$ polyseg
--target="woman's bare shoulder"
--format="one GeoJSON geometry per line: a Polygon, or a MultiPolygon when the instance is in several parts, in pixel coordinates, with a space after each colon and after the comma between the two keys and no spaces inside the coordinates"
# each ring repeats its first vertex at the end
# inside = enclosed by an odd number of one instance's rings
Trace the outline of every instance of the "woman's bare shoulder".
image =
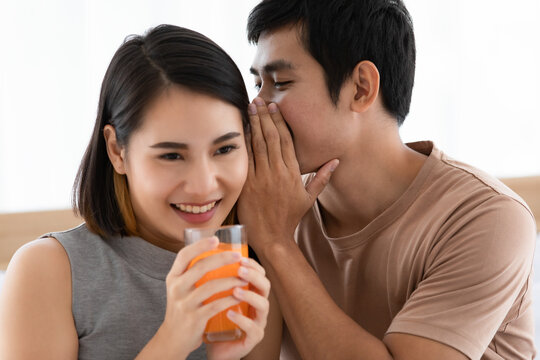
{"type": "Polygon", "coordinates": [[[55,238],[43,238],[28,243],[18,249],[9,263],[0,295],[0,316],[2,320],[0,327],[0,348],[11,352],[6,354],[0,354],[0,358],[17,358],[23,354],[22,358],[39,358],[45,354],[53,354],[59,358],[76,358],[76,351],[78,344],[71,308],[71,270],[68,257],[62,245],[55,238]],[[33,347],[27,347],[29,339],[33,339],[33,347]],[[9,351],[3,346],[8,344],[9,351]]]}
{"type": "Polygon", "coordinates": [[[22,275],[31,273],[35,276],[27,280],[31,281],[37,279],[45,280],[43,277],[65,275],[67,269],[67,275],[70,275],[70,266],[68,257],[62,245],[54,238],[49,237],[33,240],[19,248],[13,256],[8,266],[6,275],[8,276],[13,273],[22,275]]]}

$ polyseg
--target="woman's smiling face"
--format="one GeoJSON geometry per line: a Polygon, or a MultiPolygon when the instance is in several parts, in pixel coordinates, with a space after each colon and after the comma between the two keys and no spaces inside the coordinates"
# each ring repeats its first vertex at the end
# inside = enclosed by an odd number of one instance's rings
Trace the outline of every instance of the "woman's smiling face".
{"type": "Polygon", "coordinates": [[[239,196],[247,176],[248,160],[241,113],[235,106],[213,97],[188,90],[179,86],[170,86],[150,104],[143,117],[142,126],[133,133],[127,145],[121,149],[121,166],[114,164],[116,171],[126,175],[130,195],[139,235],[146,240],[165,249],[176,251],[183,247],[183,230],[189,227],[219,227],[231,210],[239,196]]]}

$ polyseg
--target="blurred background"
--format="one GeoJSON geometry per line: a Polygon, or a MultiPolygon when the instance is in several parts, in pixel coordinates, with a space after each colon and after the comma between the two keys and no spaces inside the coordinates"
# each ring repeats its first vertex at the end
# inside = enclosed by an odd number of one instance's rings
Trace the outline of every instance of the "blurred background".
{"type": "MultiPolygon", "coordinates": [[[[251,97],[255,96],[252,78],[248,71],[255,49],[246,42],[246,17],[259,0],[128,0],[0,0],[0,213],[68,208],[71,200],[71,187],[95,120],[100,85],[110,59],[128,34],[140,34],[149,28],[162,23],[170,23],[194,29],[212,38],[230,54],[243,73],[251,97]]],[[[498,177],[540,175],[540,116],[537,109],[540,101],[540,0],[518,0],[511,2],[499,0],[407,0],[407,5],[414,21],[417,44],[417,71],[411,111],[401,130],[404,142],[429,139],[450,156],[474,165],[498,177]]]]}

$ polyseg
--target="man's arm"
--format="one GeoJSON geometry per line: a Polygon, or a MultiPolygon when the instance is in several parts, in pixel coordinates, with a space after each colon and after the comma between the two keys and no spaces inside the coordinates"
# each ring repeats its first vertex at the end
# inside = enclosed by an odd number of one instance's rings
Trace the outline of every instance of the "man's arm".
{"type": "Polygon", "coordinates": [[[280,354],[280,347],[282,336],[282,328],[283,320],[278,303],[273,290],[270,292],[269,299],[270,307],[267,319],[267,323],[263,340],[258,344],[255,347],[248,355],[243,358],[245,360],[279,360],[280,354]]]}
{"type": "Polygon", "coordinates": [[[329,162],[320,169],[312,181],[305,188],[302,182],[290,135],[275,105],[265,106],[263,102],[255,108],[250,106],[251,137],[250,166],[247,182],[239,202],[239,214],[241,222],[246,224],[251,235],[251,243],[267,272],[287,326],[302,357],[310,359],[468,359],[462,353],[443,344],[421,337],[403,334],[390,334],[382,341],[374,337],[343,312],[331,298],[293,239],[294,230],[301,218],[311,206],[328,181],[337,164],[336,160],[329,162]]]}
{"type": "Polygon", "coordinates": [[[421,337],[405,334],[389,334],[382,342],[360,326],[340,309],[329,295],[315,273],[293,241],[289,241],[290,247],[280,244],[269,246],[260,258],[267,271],[267,275],[271,281],[287,325],[297,348],[302,357],[306,359],[416,359],[468,359],[465,355],[446,345],[421,337]]]}
{"type": "Polygon", "coordinates": [[[299,352],[306,359],[329,359],[333,358],[348,359],[360,358],[371,359],[391,359],[390,354],[384,344],[359,326],[336,305],[299,249],[290,238],[288,245],[279,243],[267,247],[259,258],[267,271],[267,275],[271,281],[288,328],[299,352]]]}

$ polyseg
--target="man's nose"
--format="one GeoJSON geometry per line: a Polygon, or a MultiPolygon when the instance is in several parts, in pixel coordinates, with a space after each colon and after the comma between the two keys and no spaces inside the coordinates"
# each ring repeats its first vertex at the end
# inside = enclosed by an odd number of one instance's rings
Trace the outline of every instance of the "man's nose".
{"type": "Polygon", "coordinates": [[[262,86],[259,91],[256,97],[262,98],[265,102],[266,105],[271,104],[269,103],[273,102],[273,95],[271,91],[270,90],[269,91],[267,86],[262,86]]]}

